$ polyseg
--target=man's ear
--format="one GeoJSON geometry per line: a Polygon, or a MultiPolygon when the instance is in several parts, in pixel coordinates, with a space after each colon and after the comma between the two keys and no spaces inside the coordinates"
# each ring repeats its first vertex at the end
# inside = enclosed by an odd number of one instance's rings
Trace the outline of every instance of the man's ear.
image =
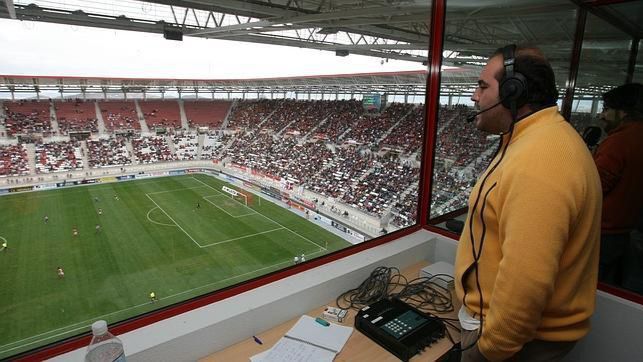
{"type": "Polygon", "coordinates": [[[617,121],[618,119],[619,123],[626,119],[627,115],[628,115],[626,111],[622,110],[617,110],[616,113],[618,117],[617,116],[617,121]]]}

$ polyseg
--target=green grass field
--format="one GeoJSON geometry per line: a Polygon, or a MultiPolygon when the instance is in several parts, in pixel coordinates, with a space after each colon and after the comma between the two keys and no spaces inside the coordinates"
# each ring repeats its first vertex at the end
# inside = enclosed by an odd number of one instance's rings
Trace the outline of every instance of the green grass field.
{"type": "Polygon", "coordinates": [[[210,176],[196,174],[190,175],[95,185],[0,196],[0,241],[5,238],[9,247],[0,253],[0,359],[57,340],[89,330],[89,324],[98,319],[105,319],[111,323],[212,291],[291,265],[294,255],[306,254],[309,259],[348,246],[348,242],[291,212],[255,195],[248,206],[220,192],[223,185],[232,186],[210,176]],[[65,278],[58,278],[56,270],[59,265],[64,269],[65,278]],[[149,297],[152,290],[160,300],[151,304],[149,297]],[[79,235],[73,237],[72,228],[78,227],[79,235]],[[101,224],[101,231],[96,231],[95,224],[101,224]],[[45,224],[44,215],[50,218],[45,224]]]}

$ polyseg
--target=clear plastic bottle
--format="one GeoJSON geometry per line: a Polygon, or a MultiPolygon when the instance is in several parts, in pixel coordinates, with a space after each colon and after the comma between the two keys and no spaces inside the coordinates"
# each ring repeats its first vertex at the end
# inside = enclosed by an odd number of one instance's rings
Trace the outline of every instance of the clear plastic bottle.
{"type": "Polygon", "coordinates": [[[120,339],[111,334],[108,330],[106,321],[102,320],[92,323],[92,329],[93,337],[87,349],[85,360],[87,362],[126,362],[123,345],[120,339]]]}

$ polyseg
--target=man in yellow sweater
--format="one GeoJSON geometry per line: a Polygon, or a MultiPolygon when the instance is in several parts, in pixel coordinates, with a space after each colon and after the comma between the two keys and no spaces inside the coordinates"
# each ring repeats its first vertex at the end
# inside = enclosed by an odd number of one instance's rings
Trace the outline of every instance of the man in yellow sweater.
{"type": "Polygon", "coordinates": [[[552,361],[561,360],[590,329],[589,320],[594,310],[598,268],[601,210],[601,186],[599,177],[591,156],[581,137],[559,113],[556,104],[558,96],[553,70],[539,49],[508,47],[497,49],[479,75],[478,86],[472,98],[478,109],[475,120],[478,130],[503,136],[500,148],[487,169],[479,178],[469,198],[469,213],[458,246],[455,269],[456,291],[463,305],[458,315],[462,326],[462,361],[507,360],[552,361]]]}

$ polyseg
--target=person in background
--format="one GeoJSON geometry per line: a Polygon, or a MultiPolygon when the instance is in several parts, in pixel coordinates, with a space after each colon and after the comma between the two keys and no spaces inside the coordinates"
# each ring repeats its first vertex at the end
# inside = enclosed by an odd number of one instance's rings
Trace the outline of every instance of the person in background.
{"type": "Polygon", "coordinates": [[[607,136],[599,145],[594,154],[594,160],[600,176],[603,195],[599,273],[599,281],[619,286],[623,281],[624,258],[630,242],[630,233],[635,229],[643,209],[643,85],[639,83],[631,83],[612,89],[603,95],[603,110],[600,115],[607,136]]]}
{"type": "Polygon", "coordinates": [[[554,73],[550,64],[539,49],[512,45],[495,50],[480,73],[477,87],[472,97],[478,110],[471,119],[481,132],[502,135],[498,151],[471,191],[468,216],[458,244],[454,269],[457,296],[464,303],[458,314],[461,325],[462,361],[561,361],[590,330],[590,319],[594,311],[599,258],[601,195],[600,180],[590,152],[580,136],[557,110],[558,93],[554,73]]]}

